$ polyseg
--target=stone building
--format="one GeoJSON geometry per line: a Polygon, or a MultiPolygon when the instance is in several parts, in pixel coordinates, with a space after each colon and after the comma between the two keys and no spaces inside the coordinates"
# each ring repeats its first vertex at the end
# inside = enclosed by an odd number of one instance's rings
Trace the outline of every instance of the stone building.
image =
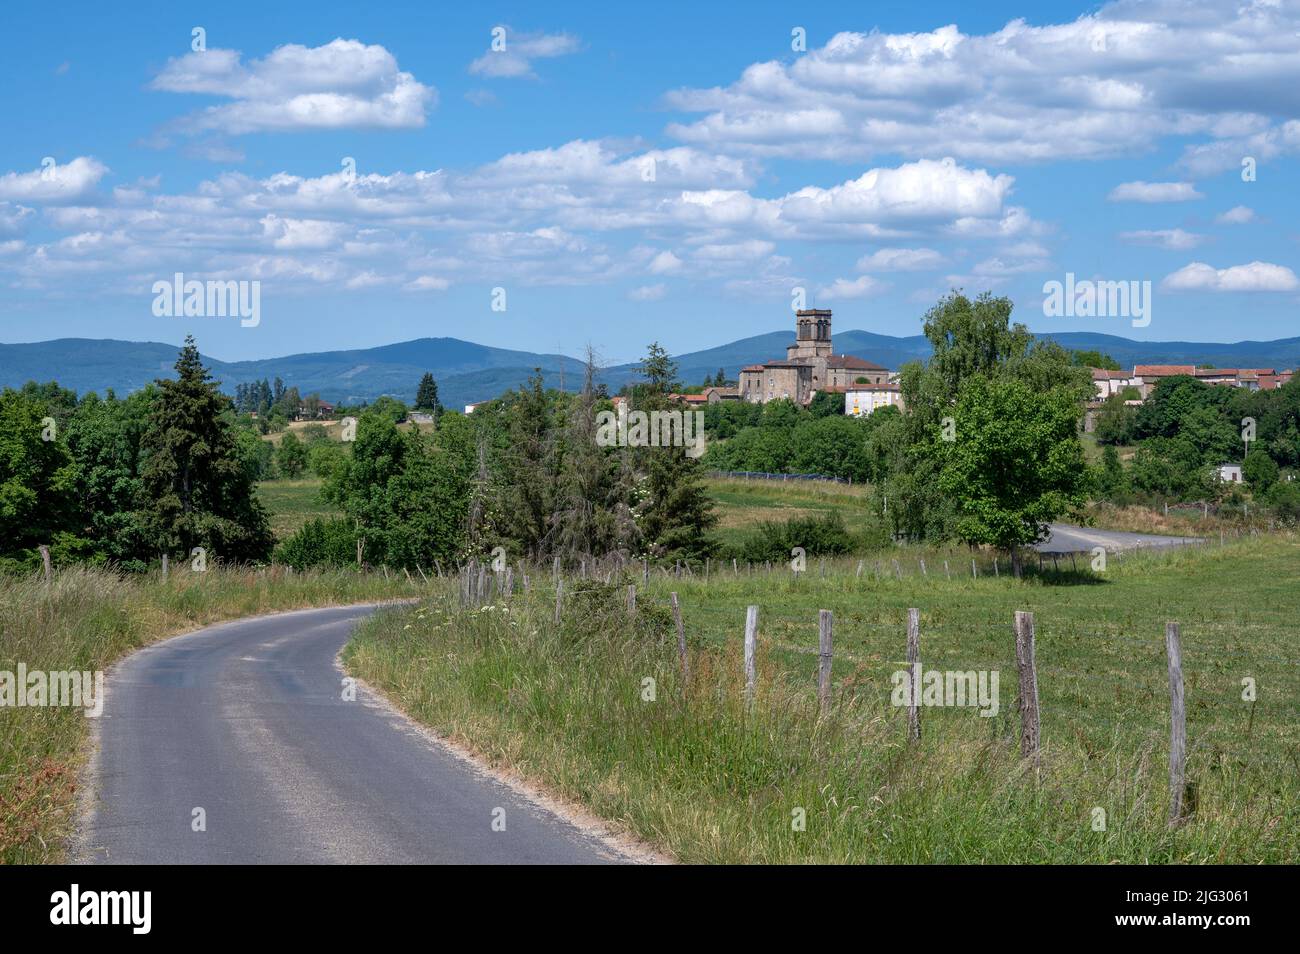
{"type": "Polygon", "coordinates": [[[817,392],[823,390],[844,391],[856,385],[887,385],[891,375],[888,369],[867,360],[833,352],[831,327],[832,313],[828,308],[796,311],[796,342],[787,347],[787,358],[741,368],[738,388],[741,399],[755,403],[787,398],[799,404],[807,404],[817,392]]]}

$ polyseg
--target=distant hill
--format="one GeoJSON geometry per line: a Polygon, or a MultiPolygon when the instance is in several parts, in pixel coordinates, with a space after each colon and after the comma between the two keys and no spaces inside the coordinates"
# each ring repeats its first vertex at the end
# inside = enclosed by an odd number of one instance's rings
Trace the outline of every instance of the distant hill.
{"type": "MultiPolygon", "coordinates": [[[[488,399],[525,382],[535,368],[542,368],[547,386],[575,390],[582,381],[582,363],[570,357],[497,348],[453,338],[424,338],[372,348],[299,354],[249,361],[227,362],[204,356],[224,390],[232,394],[235,384],[278,377],[304,394],[318,392],[328,401],[350,403],[391,395],[410,402],[422,373],[431,371],[438,381],[440,396],[448,408],[488,399]]],[[[17,387],[29,380],[55,381],[80,393],[113,389],[124,395],[156,378],[170,376],[178,348],[163,343],[69,338],[26,344],[0,344],[0,387],[17,387]]],[[[1117,336],[1085,332],[1063,332],[1049,336],[1066,348],[1102,351],[1126,367],[1141,363],[1212,364],[1217,366],[1293,368],[1300,364],[1300,338],[1229,343],[1139,342],[1117,336]]],[[[706,350],[676,356],[683,382],[697,383],[723,369],[734,379],[741,367],[783,356],[794,336],[785,329],[747,338],[706,350]]],[[[835,352],[862,357],[893,369],[930,355],[929,343],[923,336],[897,337],[847,329],[834,335],[835,352]]],[[[638,375],[636,363],[605,368],[600,377],[614,390],[638,375]]]]}

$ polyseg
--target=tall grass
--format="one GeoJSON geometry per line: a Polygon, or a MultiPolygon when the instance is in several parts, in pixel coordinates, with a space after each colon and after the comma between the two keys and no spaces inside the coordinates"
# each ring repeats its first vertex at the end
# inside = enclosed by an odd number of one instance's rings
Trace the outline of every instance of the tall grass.
{"type": "MultiPolygon", "coordinates": [[[[279,567],[266,569],[211,568],[202,574],[176,569],[165,582],[158,575],[134,576],[81,568],[59,571],[48,586],[41,577],[0,577],[0,670],[14,672],[21,661],[29,671],[101,671],[133,649],[156,639],[218,621],[280,610],[410,596],[414,590],[403,578],[345,572],[286,573],[279,567]]],[[[29,863],[61,860],[73,817],[78,770],[89,723],[81,710],[65,707],[0,709],[0,863],[29,863]]]]}
{"type": "Polygon", "coordinates": [[[1300,857],[1300,679],[1293,637],[1297,543],[1289,537],[1238,545],[1135,556],[1101,574],[1032,575],[1025,578],[858,577],[854,561],[833,563],[826,574],[665,579],[567,582],[563,621],[554,625],[554,591],[538,579],[529,594],[463,609],[451,595],[432,597],[414,610],[385,612],[362,625],[344,653],[350,670],[378,685],[414,717],[690,862],[1295,863],[1300,857]],[[922,709],[922,741],[907,745],[903,710],[890,705],[890,673],[902,667],[906,606],[922,607],[922,662],[936,668],[1001,670],[1001,711],[985,719],[972,709],[922,709]],[[1168,693],[1162,634],[1169,617],[1183,622],[1195,812],[1178,828],[1167,825],[1168,693]],[[1038,769],[1018,757],[1011,617],[1014,608],[1036,611],[1044,748],[1038,769]],[[836,611],[835,702],[826,715],[817,708],[814,687],[816,611],[821,606],[836,611]],[[745,603],[760,604],[759,691],[751,709],[742,700],[740,641],[745,603]],[[665,598],[670,588],[679,592],[690,642],[691,682],[683,685],[665,598]],[[1240,677],[1255,677],[1261,692],[1253,707],[1240,699],[1240,677]],[[632,581],[639,588],[636,616],[627,615],[623,586],[632,581]]]}

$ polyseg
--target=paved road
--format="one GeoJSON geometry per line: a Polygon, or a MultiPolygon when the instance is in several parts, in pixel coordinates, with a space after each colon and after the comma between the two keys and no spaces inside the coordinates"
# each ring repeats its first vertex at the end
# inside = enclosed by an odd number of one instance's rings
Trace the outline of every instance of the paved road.
{"type": "Polygon", "coordinates": [[[600,842],[444,750],[359,686],[356,701],[345,702],[335,656],[357,621],[375,608],[348,607],[280,614],[216,626],[152,645],[130,656],[108,674],[105,710],[97,725],[99,752],[88,771],[89,787],[75,855],[82,861],[113,863],[595,863],[625,860],[600,842]],[[193,808],[206,810],[206,831],[192,831],[193,808]],[[505,831],[493,831],[494,809],[504,809],[505,831]]]}
{"type": "Polygon", "coordinates": [[[1201,538],[1171,536],[1102,530],[1065,524],[1050,524],[1050,537],[1035,548],[1044,553],[1061,553],[1090,551],[1095,547],[1102,546],[1109,552],[1142,548],[1160,548],[1199,543],[1201,538]]]}

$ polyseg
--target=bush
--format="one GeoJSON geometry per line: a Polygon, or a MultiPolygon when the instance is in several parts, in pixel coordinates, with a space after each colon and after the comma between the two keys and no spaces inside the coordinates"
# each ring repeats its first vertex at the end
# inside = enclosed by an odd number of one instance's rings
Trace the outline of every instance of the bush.
{"type": "Polygon", "coordinates": [[[848,553],[855,549],[854,542],[838,512],[820,516],[791,518],[783,523],[778,521],[765,521],[758,524],[757,530],[741,544],[737,556],[744,561],[758,563],[769,561],[778,562],[789,560],[795,547],[801,547],[808,556],[830,556],[848,553]]]}
{"type": "Polygon", "coordinates": [[[280,545],[275,552],[275,561],[301,569],[319,566],[340,567],[355,564],[357,532],[351,520],[345,519],[313,519],[280,545]]]}
{"type": "Polygon", "coordinates": [[[1270,488],[1267,497],[1268,503],[1277,513],[1280,518],[1292,521],[1300,521],[1300,481],[1279,481],[1270,488]]]}

